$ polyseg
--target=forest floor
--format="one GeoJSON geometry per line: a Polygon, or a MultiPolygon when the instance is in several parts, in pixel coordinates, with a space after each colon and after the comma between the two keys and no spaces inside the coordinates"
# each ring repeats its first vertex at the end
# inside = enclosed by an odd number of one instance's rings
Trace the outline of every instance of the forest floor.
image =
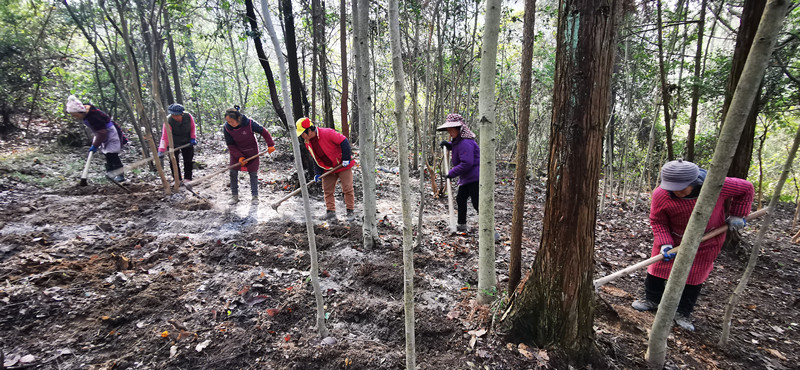
{"type": "MultiPolygon", "coordinates": [[[[259,184],[261,204],[251,205],[246,178],[240,177],[241,203],[229,207],[228,175],[221,175],[194,187],[204,201],[185,191],[166,196],[153,173],[139,170],[127,173],[129,194],[102,178],[103,156],[95,156],[88,187],[78,186],[86,148],[58,145],[59,130],[42,124],[0,141],[0,356],[6,368],[165,369],[261,368],[266,369],[400,369],[404,367],[402,227],[398,174],[377,171],[380,245],[370,250],[362,247],[360,222],[346,223],[341,195],[337,193],[338,222],[314,221],[329,337],[320,338],[315,329],[315,303],[309,277],[310,256],[300,197],[283,203],[276,213],[269,205],[297,187],[289,139],[278,138],[278,153],[262,161],[259,184]]],[[[717,346],[725,303],[740,278],[760,222],[752,222],[743,233],[740,251],[723,252],[703,290],[693,316],[697,331],[691,332],[673,328],[669,339],[666,368],[747,369],[790,369],[800,365],[800,258],[791,240],[792,205],[781,205],[767,238],[749,287],[736,308],[728,347],[717,346]]],[[[558,352],[510,342],[493,330],[490,320],[500,315],[474,303],[477,280],[477,216],[470,210],[470,232],[453,236],[446,230],[446,199],[433,199],[428,193],[423,220],[424,243],[415,252],[415,282],[417,362],[420,369],[512,369],[567,368],[558,352]]],[[[629,304],[643,294],[643,270],[602,287],[595,298],[595,338],[602,357],[589,368],[643,368],[648,333],[655,315],[634,311],[629,304]]],[[[595,277],[599,277],[649,257],[652,236],[649,229],[647,194],[642,194],[635,210],[631,201],[608,199],[603,213],[598,214],[595,277]]],[[[511,171],[499,169],[496,185],[496,220],[502,239],[497,245],[497,267],[501,292],[506,291],[513,187],[511,171]]],[[[522,272],[530,267],[538,247],[544,203],[544,179],[534,179],[528,187],[522,272]]],[[[220,137],[199,139],[195,179],[225,166],[228,160],[220,137]]],[[[314,218],[325,212],[320,188],[310,187],[314,218]]],[[[128,147],[122,159],[128,164],[140,158],[138,151],[128,147]]],[[[356,170],[357,214],[361,214],[360,168],[356,170]]],[[[419,197],[417,179],[411,181],[416,206],[419,197]]]]}

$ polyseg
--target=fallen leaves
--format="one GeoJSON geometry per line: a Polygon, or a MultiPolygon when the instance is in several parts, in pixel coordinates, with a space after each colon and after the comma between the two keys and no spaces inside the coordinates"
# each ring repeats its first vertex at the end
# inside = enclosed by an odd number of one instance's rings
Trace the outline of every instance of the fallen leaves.
{"type": "Polygon", "coordinates": [[[165,338],[169,337],[169,333],[166,329],[165,331],[164,331],[159,335],[163,338],[165,338]]]}

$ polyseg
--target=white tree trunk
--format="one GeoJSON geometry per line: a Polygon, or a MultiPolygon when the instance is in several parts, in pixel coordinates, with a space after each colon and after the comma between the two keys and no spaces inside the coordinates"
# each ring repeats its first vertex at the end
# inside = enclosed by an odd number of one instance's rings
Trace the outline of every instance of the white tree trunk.
{"type": "Polygon", "coordinates": [[[403,228],[404,295],[405,327],[406,359],[406,369],[415,369],[416,358],[415,347],[414,282],[413,248],[412,231],[413,225],[411,215],[411,194],[409,179],[408,136],[405,118],[405,98],[406,92],[404,84],[405,79],[403,67],[399,20],[398,0],[390,0],[389,15],[389,30],[392,53],[392,65],[394,77],[395,115],[398,138],[398,151],[401,183],[400,188],[403,228]]]}
{"type": "Polygon", "coordinates": [[[768,207],[769,211],[759,230],[756,241],[751,250],[750,257],[742,277],[739,283],[730,297],[724,313],[722,332],[718,346],[726,346],[729,337],[731,320],[733,311],[742,295],[743,295],[756,264],[765,235],[771,225],[774,213],[780,198],[783,186],[792,168],[793,161],[800,144],[800,130],[798,130],[795,136],[793,144],[771,199],[768,207]]]}
{"type": "Polygon", "coordinates": [[[787,11],[790,1],[786,0],[770,0],[767,4],[742,74],[738,83],[715,150],[711,166],[685,232],[680,252],[675,260],[651,331],[646,358],[649,365],[654,368],[663,368],[666,355],[666,342],[681,295],[706,225],[710,217],[710,213],[716,203],[736,149],[742,130],[769,61],[773,48],[787,11]]]}
{"type": "Polygon", "coordinates": [[[495,158],[496,136],[496,111],[495,80],[498,37],[502,0],[488,0],[486,6],[484,34],[481,53],[479,98],[480,140],[481,155],[480,162],[479,194],[479,260],[478,283],[479,292],[478,299],[479,303],[487,303],[493,300],[496,292],[495,243],[494,238],[495,225],[494,212],[494,186],[496,167],[495,158]]]}
{"type": "MultiPolygon", "coordinates": [[[[314,227],[308,193],[304,176],[304,172],[299,144],[299,141],[293,138],[289,140],[292,144],[293,154],[302,196],[306,223],[309,246],[309,251],[311,263],[310,272],[311,281],[314,292],[317,312],[316,323],[318,332],[321,337],[327,337],[328,333],[325,323],[325,319],[324,304],[319,282],[319,277],[318,254],[316,249],[314,227]]],[[[281,51],[281,46],[273,25],[266,0],[261,0],[262,12],[266,27],[272,41],[274,49],[278,58],[279,69],[284,110],[287,115],[287,119],[291,115],[290,94],[284,57],[281,51]]],[[[294,132],[290,132],[289,135],[293,136],[294,132]]]]}
{"type": "Polygon", "coordinates": [[[364,248],[373,248],[378,240],[376,213],[376,182],[375,171],[376,167],[372,113],[372,91],[370,85],[370,71],[369,44],[368,32],[369,22],[369,0],[352,0],[353,8],[354,41],[356,73],[356,82],[358,94],[359,116],[359,144],[361,163],[364,215],[362,229],[364,248]]]}

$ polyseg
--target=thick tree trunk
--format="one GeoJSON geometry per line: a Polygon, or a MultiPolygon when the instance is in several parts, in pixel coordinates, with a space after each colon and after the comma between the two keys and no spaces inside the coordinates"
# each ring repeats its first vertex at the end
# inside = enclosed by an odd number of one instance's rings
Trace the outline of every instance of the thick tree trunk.
{"type": "MultiPolygon", "coordinates": [[[[731,102],[737,85],[742,73],[763,14],[767,0],[745,0],[731,66],[731,72],[726,90],[725,101],[723,105],[722,122],[726,121],[728,112],[731,108],[731,102]]],[[[758,94],[750,101],[746,103],[750,110],[730,167],[727,176],[746,179],[748,174],[752,155],[756,122],[758,114],[758,94]]]]}
{"type": "Polygon", "coordinates": [[[745,65],[737,85],[718,141],[707,177],[691,216],[681,244],[681,250],[675,260],[651,330],[646,358],[652,368],[662,368],[665,362],[667,340],[678,303],[711,212],[718,199],[723,183],[727,174],[747,117],[751,113],[750,105],[757,93],[790,2],[786,0],[770,0],[766,7],[745,65]]]}
{"type": "Polygon", "coordinates": [[[612,71],[616,46],[616,29],[622,14],[622,1],[596,2],[592,0],[565,1],[560,2],[558,28],[552,122],[550,134],[550,154],[548,168],[547,196],[541,245],[528,279],[512,304],[509,315],[512,332],[541,346],[555,345],[566,351],[574,362],[580,365],[587,363],[593,351],[593,301],[594,233],[602,152],[603,128],[608,118],[612,71]]]}
{"type": "Polygon", "coordinates": [[[376,211],[375,142],[373,129],[372,106],[372,91],[370,87],[371,78],[370,73],[369,40],[368,34],[369,26],[369,0],[353,0],[354,37],[357,77],[359,110],[359,143],[362,173],[363,204],[364,214],[362,230],[363,240],[365,248],[373,248],[378,242],[376,211]]]}
{"type": "Polygon", "coordinates": [[[350,137],[350,130],[348,122],[348,98],[349,80],[347,59],[348,57],[346,43],[346,17],[347,13],[345,0],[340,0],[340,37],[342,84],[342,92],[340,104],[341,116],[341,131],[344,136],[348,138],[350,137]]]}
{"type": "Polygon", "coordinates": [[[519,127],[516,142],[516,165],[514,183],[514,194],[512,220],[509,272],[508,295],[512,295],[521,278],[521,248],[523,229],[526,184],[529,131],[531,96],[531,89],[532,61],[535,31],[535,0],[526,0],[523,24],[523,43],[520,78],[520,95],[518,107],[519,111],[519,127]]]}
{"type": "Polygon", "coordinates": [[[480,158],[479,197],[479,244],[478,301],[485,304],[491,302],[496,296],[497,289],[496,282],[495,246],[494,188],[496,168],[495,156],[496,140],[496,106],[495,83],[497,48],[502,0],[487,0],[485,18],[484,34],[481,53],[479,103],[480,129],[480,147],[482,151],[480,158]]]}

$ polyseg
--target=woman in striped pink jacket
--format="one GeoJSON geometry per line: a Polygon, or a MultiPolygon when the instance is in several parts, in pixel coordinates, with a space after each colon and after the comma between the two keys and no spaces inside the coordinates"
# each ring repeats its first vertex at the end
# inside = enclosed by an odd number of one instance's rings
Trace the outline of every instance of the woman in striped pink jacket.
{"type": "MultiPolygon", "coordinates": [[[[668,252],[674,247],[679,245],[706,176],[706,170],[700,168],[695,164],[687,161],[678,160],[668,162],[661,169],[661,184],[654,190],[651,205],[650,220],[654,238],[652,256],[662,253],[665,259],[649,266],[645,282],[645,298],[633,302],[632,307],[643,312],[657,309],[673,264],[672,258],[677,254],[668,252]]],[[[753,185],[747,180],[728,177],[725,181],[706,228],[706,233],[725,224],[732,230],[739,230],[747,224],[744,219],[750,212],[754,195],[753,185]]],[[[690,317],[704,281],[708,278],[709,274],[725,240],[725,233],[700,243],[677,310],[675,321],[680,327],[689,330],[695,330],[690,317]]]]}

